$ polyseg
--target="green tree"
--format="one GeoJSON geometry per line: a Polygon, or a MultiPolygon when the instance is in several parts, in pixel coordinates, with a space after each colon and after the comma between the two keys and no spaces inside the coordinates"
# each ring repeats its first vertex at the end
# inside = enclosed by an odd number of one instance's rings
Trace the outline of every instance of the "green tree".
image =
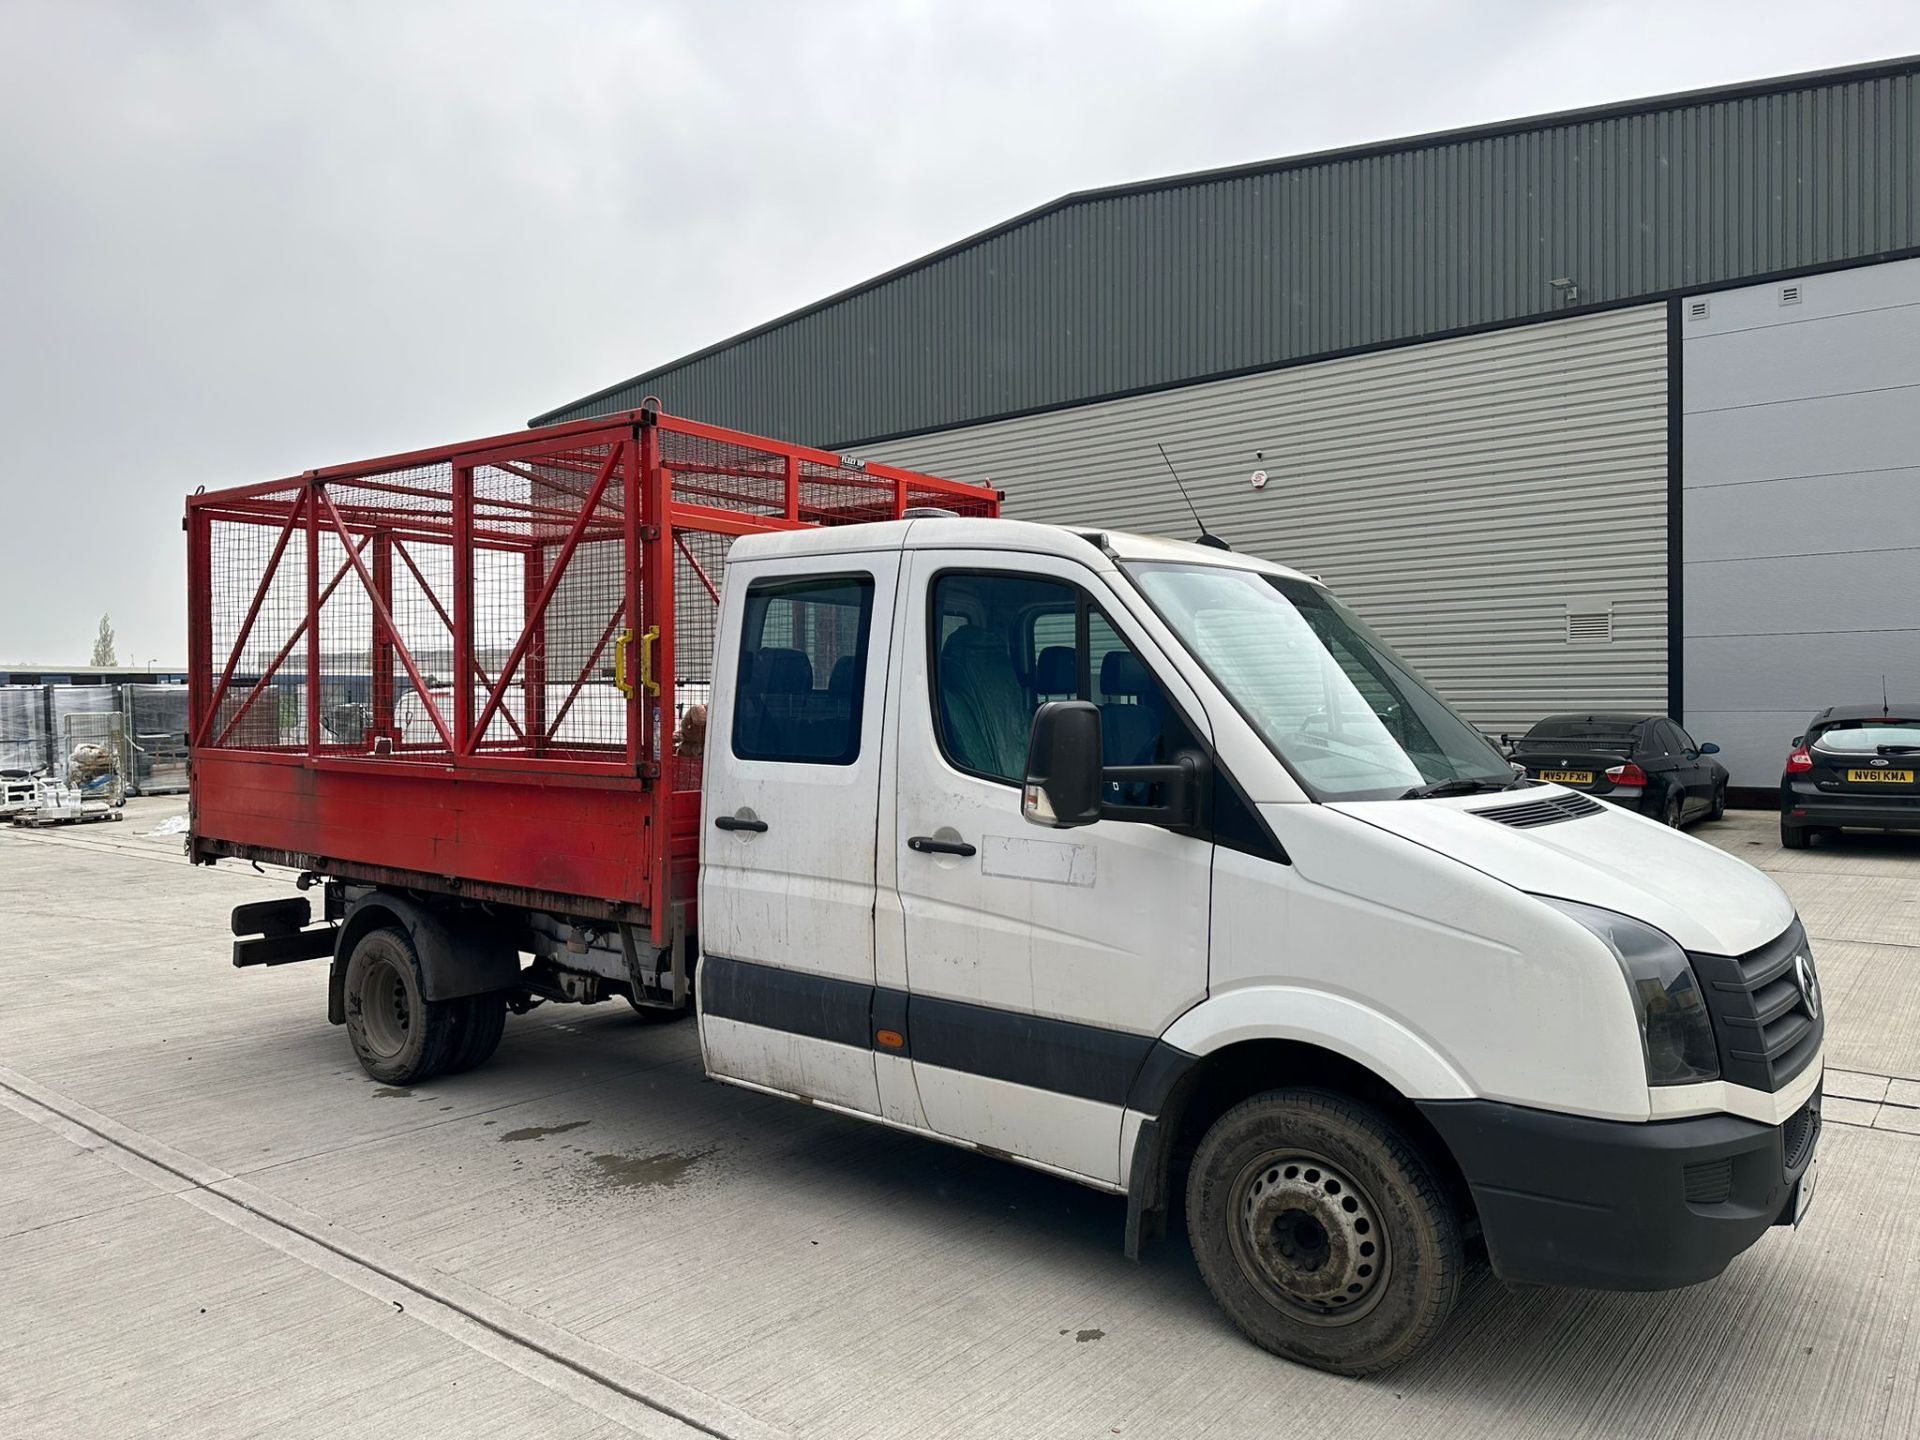
{"type": "Polygon", "coordinates": [[[117,664],[115,649],[115,635],[108,615],[102,614],[91,654],[90,664],[97,667],[111,667],[117,664]]]}

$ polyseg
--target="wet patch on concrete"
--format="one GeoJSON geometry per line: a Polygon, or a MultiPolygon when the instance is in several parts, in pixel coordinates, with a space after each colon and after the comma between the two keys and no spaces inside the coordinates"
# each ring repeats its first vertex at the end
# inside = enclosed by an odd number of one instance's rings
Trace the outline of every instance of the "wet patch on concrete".
{"type": "Polygon", "coordinates": [[[1099,1329],[1081,1329],[1076,1331],[1075,1336],[1076,1343],[1085,1343],[1104,1338],[1105,1332],[1099,1329]]]}
{"type": "Polygon", "coordinates": [[[374,1089],[373,1093],[376,1098],[411,1098],[413,1094],[412,1088],[389,1086],[379,1086],[374,1089]]]}
{"type": "Polygon", "coordinates": [[[506,1131],[498,1138],[502,1142],[512,1142],[534,1140],[540,1140],[547,1136],[566,1133],[583,1127],[592,1122],[584,1120],[549,1126],[532,1126],[506,1131]]]}
{"type": "Polygon", "coordinates": [[[598,1170],[598,1183],[606,1188],[671,1188],[680,1184],[689,1170],[710,1152],[700,1151],[686,1155],[666,1151],[644,1156],[613,1154],[596,1154],[589,1157],[598,1170]]]}

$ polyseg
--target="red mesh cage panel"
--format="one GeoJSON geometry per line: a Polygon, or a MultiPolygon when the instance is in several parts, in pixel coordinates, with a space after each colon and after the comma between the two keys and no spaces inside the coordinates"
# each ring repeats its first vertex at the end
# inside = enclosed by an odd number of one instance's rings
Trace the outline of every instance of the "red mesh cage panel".
{"type": "Polygon", "coordinates": [[[317,471],[283,481],[195,495],[188,500],[191,736],[196,760],[196,854],[293,855],[458,883],[466,894],[562,893],[586,908],[632,906],[651,913],[657,938],[665,906],[691,897],[704,710],[712,693],[720,592],[728,549],[744,533],[894,519],[915,505],[993,516],[997,493],[663,416],[637,412],[317,471]],[[458,792],[418,788],[404,776],[494,782],[458,792]],[[651,812],[616,809],[621,786],[654,792],[651,812]],[[311,782],[233,770],[235,764],[312,770],[311,782]],[[535,802],[532,787],[581,786],[581,800],[535,802]],[[243,791],[277,798],[239,803],[243,791]]]}

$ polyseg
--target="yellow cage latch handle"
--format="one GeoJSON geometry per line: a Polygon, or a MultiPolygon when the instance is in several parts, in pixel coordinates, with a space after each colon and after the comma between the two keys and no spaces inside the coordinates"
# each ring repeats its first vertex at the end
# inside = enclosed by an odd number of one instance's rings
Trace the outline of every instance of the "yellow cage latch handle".
{"type": "Polygon", "coordinates": [[[653,696],[657,698],[662,690],[655,673],[655,650],[661,633],[658,625],[647,628],[642,638],[640,686],[653,696]]]}
{"type": "MultiPolygon", "coordinates": [[[[638,686],[656,698],[660,693],[660,685],[654,674],[654,662],[655,648],[660,636],[659,626],[652,626],[641,637],[641,660],[638,686]]],[[[630,672],[628,656],[634,637],[631,629],[622,631],[616,640],[614,654],[614,684],[626,697],[632,698],[635,693],[635,682],[630,672]]]]}

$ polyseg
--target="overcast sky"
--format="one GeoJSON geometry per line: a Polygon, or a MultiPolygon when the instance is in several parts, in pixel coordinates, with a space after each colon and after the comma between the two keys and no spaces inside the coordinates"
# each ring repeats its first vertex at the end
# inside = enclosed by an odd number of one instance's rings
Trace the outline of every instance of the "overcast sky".
{"type": "Polygon", "coordinates": [[[0,0],[7,59],[0,117],[0,661],[84,662],[101,612],[111,613],[123,663],[184,658],[182,495],[518,426],[532,414],[696,348],[1073,190],[1631,97],[1920,52],[1920,5],[1449,0],[1426,4],[968,1],[833,4],[794,0],[472,3],[324,0],[0,0]]]}

